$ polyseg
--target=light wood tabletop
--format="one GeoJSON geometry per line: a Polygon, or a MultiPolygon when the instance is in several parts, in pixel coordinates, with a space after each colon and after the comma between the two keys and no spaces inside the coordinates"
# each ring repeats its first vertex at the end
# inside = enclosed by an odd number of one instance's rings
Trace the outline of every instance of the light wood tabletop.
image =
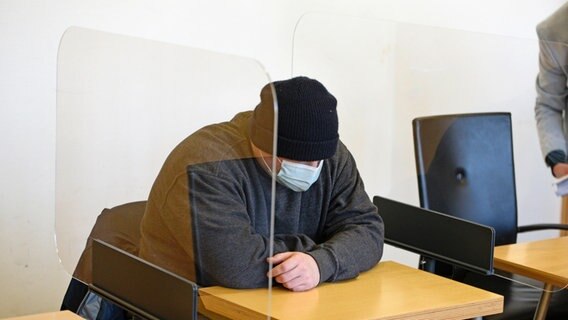
{"type": "Polygon", "coordinates": [[[273,319],[334,319],[462,319],[499,313],[503,311],[503,297],[499,295],[460,283],[423,271],[389,261],[380,263],[372,269],[363,273],[356,279],[332,283],[326,283],[306,292],[292,292],[279,287],[273,289],[270,308],[268,289],[256,289],[242,290],[219,287],[200,288],[200,303],[208,312],[232,319],[266,319],[269,313],[273,319]]]}
{"type": "Polygon", "coordinates": [[[18,317],[6,318],[3,320],[82,320],[82,318],[76,314],[69,311],[59,311],[53,312],[43,313],[18,317]]]}
{"type": "Polygon", "coordinates": [[[568,284],[568,237],[558,237],[549,239],[495,247],[494,254],[494,267],[498,269],[522,275],[558,286],[563,287],[568,284]]]}
{"type": "Polygon", "coordinates": [[[566,254],[568,246],[568,237],[550,238],[549,239],[501,246],[495,247],[494,254],[494,268],[532,278],[544,282],[543,291],[535,315],[535,319],[545,319],[551,295],[556,290],[563,288],[565,289],[568,284],[568,255],[566,254]]]}

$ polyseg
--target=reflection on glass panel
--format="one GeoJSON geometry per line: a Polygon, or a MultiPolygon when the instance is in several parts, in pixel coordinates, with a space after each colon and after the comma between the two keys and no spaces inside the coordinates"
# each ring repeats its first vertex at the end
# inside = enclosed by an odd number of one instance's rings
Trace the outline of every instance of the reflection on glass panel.
{"type": "Polygon", "coordinates": [[[89,284],[97,280],[91,266],[93,239],[98,239],[201,286],[219,285],[236,288],[267,288],[268,259],[272,251],[272,181],[273,164],[252,152],[251,132],[259,133],[266,158],[274,158],[275,97],[268,77],[261,66],[254,60],[175,45],[78,28],[69,28],[62,38],[58,58],[57,108],[56,230],[58,253],[63,265],[77,280],[89,284]],[[262,99],[262,112],[252,112],[262,99]]]}

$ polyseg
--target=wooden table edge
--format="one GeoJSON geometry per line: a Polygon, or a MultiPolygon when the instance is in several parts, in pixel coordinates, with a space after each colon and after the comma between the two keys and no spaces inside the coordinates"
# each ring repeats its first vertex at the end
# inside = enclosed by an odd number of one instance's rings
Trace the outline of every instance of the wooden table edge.
{"type": "Polygon", "coordinates": [[[507,260],[494,257],[494,268],[499,270],[516,274],[529,278],[537,280],[542,282],[551,284],[559,288],[565,289],[568,285],[568,280],[560,276],[546,272],[535,270],[522,264],[515,263],[507,260]]]}

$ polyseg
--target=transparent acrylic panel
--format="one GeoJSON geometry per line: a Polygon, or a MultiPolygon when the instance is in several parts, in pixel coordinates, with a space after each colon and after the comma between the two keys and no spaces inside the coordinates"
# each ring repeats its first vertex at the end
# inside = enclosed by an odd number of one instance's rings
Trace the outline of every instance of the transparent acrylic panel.
{"type": "MultiPolygon", "coordinates": [[[[273,95],[269,77],[258,62],[251,59],[155,41],[72,27],[63,36],[59,47],[57,78],[56,215],[55,231],[58,253],[63,267],[78,280],[87,284],[91,282],[91,241],[97,238],[203,286],[222,285],[229,287],[267,287],[270,283],[266,275],[269,265],[266,260],[272,251],[271,209],[273,205],[271,163],[265,167],[252,150],[249,138],[254,109],[260,102],[261,89],[273,95]]],[[[275,117],[262,119],[263,138],[270,142],[274,140],[275,117]]],[[[265,103],[264,109],[274,115],[277,107],[273,99],[265,103]]],[[[274,146],[267,143],[269,156],[274,154],[274,146]]]]}
{"type": "Polygon", "coordinates": [[[395,63],[396,23],[322,14],[307,14],[298,22],[294,36],[293,67],[293,75],[305,75],[321,80],[337,98],[338,102],[337,110],[340,124],[339,129],[341,140],[346,144],[357,161],[358,169],[365,178],[366,188],[381,194],[388,194],[391,189],[391,175],[395,174],[392,169],[393,161],[391,153],[386,151],[393,149],[395,89],[395,63]]]}
{"type": "MultiPolygon", "coordinates": [[[[512,118],[515,171],[519,225],[559,222],[559,202],[554,196],[549,173],[544,166],[539,146],[534,116],[535,94],[535,79],[538,72],[538,44],[537,40],[372,19],[321,13],[305,14],[298,22],[294,34],[292,76],[304,75],[323,81],[338,99],[339,129],[341,139],[353,154],[369,195],[380,195],[415,205],[419,204],[411,120],[418,117],[445,114],[491,112],[511,112],[512,118]],[[536,194],[541,200],[535,201],[536,194]]],[[[418,266],[418,256],[386,245],[383,260],[396,260],[414,267],[418,266]]],[[[548,231],[518,235],[521,242],[557,236],[558,231],[548,231]]]]}

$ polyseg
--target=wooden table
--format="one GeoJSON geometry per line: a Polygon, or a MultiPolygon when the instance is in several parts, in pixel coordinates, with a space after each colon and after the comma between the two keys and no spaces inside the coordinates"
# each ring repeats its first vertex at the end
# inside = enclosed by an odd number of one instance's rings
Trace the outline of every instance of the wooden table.
{"type": "Polygon", "coordinates": [[[535,315],[535,319],[545,319],[551,295],[555,288],[565,288],[568,283],[568,237],[560,237],[551,239],[501,246],[496,247],[494,253],[494,267],[498,269],[532,278],[541,281],[545,283],[544,287],[535,315]]]}
{"type": "Polygon", "coordinates": [[[53,312],[37,314],[10,318],[6,318],[3,320],[82,320],[82,318],[76,314],[69,311],[60,311],[56,312],[53,312]]]}
{"type": "Polygon", "coordinates": [[[334,319],[462,319],[499,313],[503,311],[503,297],[499,295],[460,283],[423,271],[393,262],[380,262],[376,267],[362,274],[356,279],[333,283],[325,283],[312,290],[305,292],[292,292],[279,287],[273,289],[270,311],[268,289],[258,289],[240,290],[217,287],[200,288],[200,305],[210,313],[232,319],[266,319],[269,313],[273,319],[334,319]]]}

